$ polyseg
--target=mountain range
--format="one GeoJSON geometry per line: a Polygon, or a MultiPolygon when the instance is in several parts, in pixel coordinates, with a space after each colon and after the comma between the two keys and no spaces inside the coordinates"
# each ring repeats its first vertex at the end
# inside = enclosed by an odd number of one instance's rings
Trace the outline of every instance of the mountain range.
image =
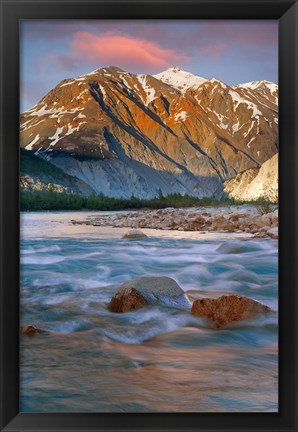
{"type": "MultiPolygon", "coordinates": [[[[278,131],[278,85],[267,81],[258,81],[231,86],[215,78],[206,79],[174,67],[155,75],[133,74],[114,66],[101,68],[76,78],[63,80],[33,107],[20,116],[20,144],[21,148],[59,168],[67,176],[67,186],[62,178],[51,177],[51,182],[70,192],[104,194],[108,196],[151,198],[161,192],[165,195],[174,192],[200,197],[219,196],[223,193],[233,195],[232,179],[237,178],[237,194],[241,196],[240,177],[248,170],[257,176],[264,163],[272,158],[277,171],[278,131]]],[[[28,170],[21,173],[28,179],[22,186],[30,190],[39,179],[45,186],[48,179],[28,170]]],[[[272,187],[277,188],[276,178],[272,187]]]]}

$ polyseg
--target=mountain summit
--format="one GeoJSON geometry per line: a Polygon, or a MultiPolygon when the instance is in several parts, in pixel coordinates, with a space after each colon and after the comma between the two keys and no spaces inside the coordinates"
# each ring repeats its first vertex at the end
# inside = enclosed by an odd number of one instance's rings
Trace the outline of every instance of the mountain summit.
{"type": "Polygon", "coordinates": [[[187,72],[182,70],[177,67],[172,67],[163,72],[159,73],[160,74],[152,75],[156,78],[167,84],[183,92],[191,88],[196,89],[202,84],[207,81],[207,79],[191,74],[193,73],[187,72]]]}
{"type": "Polygon", "coordinates": [[[209,80],[199,77],[175,67],[155,75],[129,73],[115,66],[101,68],[76,78],[63,80],[32,108],[21,115],[20,124],[20,145],[61,168],[69,175],[74,176],[84,182],[96,193],[102,192],[108,196],[127,197],[134,195],[140,197],[154,197],[161,190],[164,195],[174,192],[202,197],[216,195],[222,190],[223,182],[248,169],[259,167],[276,153],[278,148],[278,125],[277,86],[267,82],[250,83],[232,87],[214,78],[209,80]]]}

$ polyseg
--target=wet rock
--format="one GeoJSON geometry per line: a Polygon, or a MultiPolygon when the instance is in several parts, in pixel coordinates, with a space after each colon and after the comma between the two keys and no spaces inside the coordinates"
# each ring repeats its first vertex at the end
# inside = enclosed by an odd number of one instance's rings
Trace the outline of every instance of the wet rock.
{"type": "Polygon", "coordinates": [[[147,305],[154,305],[156,304],[173,307],[185,307],[190,308],[191,304],[183,291],[176,282],[176,281],[168,277],[140,277],[127,282],[122,285],[112,299],[108,307],[113,312],[120,313],[127,312],[139,309],[147,305]]]}
{"type": "Polygon", "coordinates": [[[269,307],[247,297],[232,295],[228,295],[217,298],[218,299],[205,298],[194,301],[191,311],[193,315],[205,318],[211,322],[214,327],[219,328],[227,325],[233,322],[252,319],[262,314],[273,312],[269,307]]]}
{"type": "Polygon", "coordinates": [[[260,250],[260,246],[256,244],[252,244],[235,240],[236,241],[228,241],[223,243],[216,249],[218,253],[229,254],[242,254],[247,252],[251,252],[260,250]]]}
{"type": "Polygon", "coordinates": [[[119,290],[112,299],[109,305],[109,309],[113,312],[118,313],[123,313],[128,312],[139,309],[147,305],[148,303],[142,295],[140,295],[136,289],[131,287],[123,287],[119,289],[119,290]]]}
{"type": "Polygon", "coordinates": [[[133,230],[130,230],[121,238],[126,239],[144,238],[145,238],[148,236],[145,234],[140,230],[136,229],[131,229],[133,230]]]}
{"type": "Polygon", "coordinates": [[[41,331],[41,330],[36,327],[32,325],[28,325],[26,326],[20,326],[20,333],[23,334],[31,336],[35,336],[43,331],[41,331]]]}

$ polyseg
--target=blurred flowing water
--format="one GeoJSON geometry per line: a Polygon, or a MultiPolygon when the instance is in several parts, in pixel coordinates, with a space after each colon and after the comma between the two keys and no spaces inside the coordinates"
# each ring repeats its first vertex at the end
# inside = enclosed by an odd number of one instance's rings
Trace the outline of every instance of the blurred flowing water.
{"type": "Polygon", "coordinates": [[[95,212],[47,212],[43,213],[22,213],[21,219],[21,324],[34,324],[46,332],[35,337],[21,336],[20,367],[21,379],[20,410],[24,412],[261,412],[278,410],[278,329],[277,314],[217,330],[211,329],[200,319],[191,315],[190,311],[155,306],[124,314],[114,314],[108,311],[107,304],[121,283],[142,275],[173,277],[192,300],[201,296],[215,297],[231,293],[249,296],[268,305],[276,312],[278,307],[278,258],[277,241],[270,239],[254,239],[234,234],[205,234],[147,230],[148,238],[133,240],[120,239],[124,230],[69,224],[70,219],[82,219],[95,212]]]}

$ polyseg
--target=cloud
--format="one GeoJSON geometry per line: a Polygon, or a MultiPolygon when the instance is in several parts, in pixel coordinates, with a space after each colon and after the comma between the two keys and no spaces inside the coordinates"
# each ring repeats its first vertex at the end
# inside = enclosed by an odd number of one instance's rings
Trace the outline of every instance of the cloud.
{"type": "Polygon", "coordinates": [[[203,36],[203,41],[212,39],[217,41],[219,40],[224,43],[230,44],[231,48],[235,43],[240,44],[244,47],[249,46],[254,46],[259,47],[260,45],[269,46],[277,44],[278,32],[278,21],[273,20],[263,21],[258,21],[254,20],[244,21],[237,20],[233,21],[229,20],[223,20],[221,21],[206,21],[200,29],[199,34],[203,36]]]}
{"type": "Polygon", "coordinates": [[[277,72],[278,20],[85,20],[81,20],[22,20],[20,28],[21,32],[21,67],[23,83],[22,96],[26,106],[34,103],[62,79],[78,76],[100,67],[114,65],[133,73],[155,73],[175,65],[196,74],[208,77],[215,76],[228,82],[232,81],[236,83],[266,78],[276,82],[277,72]]]}
{"type": "Polygon", "coordinates": [[[109,32],[98,36],[92,33],[84,31],[80,31],[75,33],[70,44],[72,50],[71,57],[92,63],[111,65],[115,65],[125,67],[129,69],[136,68],[146,70],[160,70],[177,63],[183,63],[189,60],[188,56],[173,49],[167,49],[163,48],[158,44],[149,40],[109,32]]]}
{"type": "Polygon", "coordinates": [[[224,43],[216,43],[212,44],[208,44],[204,46],[198,47],[197,52],[198,54],[207,55],[211,57],[217,57],[221,55],[222,53],[228,49],[228,45],[224,43]]]}

